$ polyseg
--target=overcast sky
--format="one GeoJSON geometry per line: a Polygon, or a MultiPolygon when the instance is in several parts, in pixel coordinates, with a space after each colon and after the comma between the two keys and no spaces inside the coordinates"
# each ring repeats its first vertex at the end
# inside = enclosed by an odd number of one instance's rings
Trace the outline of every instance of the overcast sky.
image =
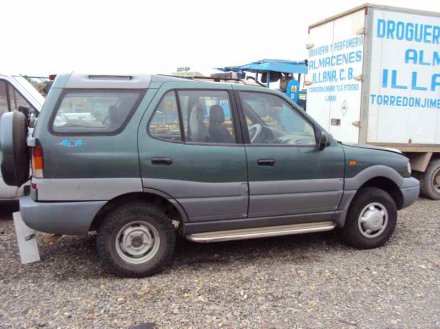
{"type": "MultiPolygon", "coordinates": [[[[305,46],[308,36],[308,25],[330,16],[357,6],[365,2],[354,0],[322,1],[315,0],[295,1],[268,0],[264,1],[226,0],[209,1],[182,0],[124,1],[60,0],[9,0],[2,1],[0,13],[0,26],[2,33],[0,52],[0,72],[40,75],[73,71],[96,73],[168,73],[180,66],[190,66],[192,70],[205,72],[216,66],[237,65],[265,58],[301,60],[307,57],[305,46]]],[[[420,9],[440,12],[440,0],[376,0],[378,4],[420,9]]]]}

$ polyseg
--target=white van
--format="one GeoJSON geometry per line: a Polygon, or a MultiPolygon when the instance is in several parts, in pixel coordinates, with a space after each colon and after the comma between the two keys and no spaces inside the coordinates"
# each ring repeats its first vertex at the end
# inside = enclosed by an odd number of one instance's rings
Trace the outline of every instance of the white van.
{"type": "MultiPolygon", "coordinates": [[[[22,75],[9,75],[0,73],[0,121],[1,119],[1,115],[9,111],[18,110],[18,106],[24,106],[37,112],[40,111],[45,99],[22,75]]],[[[22,188],[20,188],[9,186],[4,183],[0,173],[0,200],[19,198],[22,194],[22,188]]],[[[2,155],[0,151],[0,158],[2,155]]]]}

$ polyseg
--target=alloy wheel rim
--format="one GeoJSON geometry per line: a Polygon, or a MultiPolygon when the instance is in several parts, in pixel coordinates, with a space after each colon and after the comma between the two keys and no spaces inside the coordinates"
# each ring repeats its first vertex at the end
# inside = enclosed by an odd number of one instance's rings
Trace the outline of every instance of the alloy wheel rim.
{"type": "Polygon", "coordinates": [[[358,226],[361,234],[365,237],[370,238],[374,238],[378,236],[383,233],[387,226],[388,222],[388,212],[384,205],[374,202],[375,203],[370,203],[363,208],[358,219],[358,226]]]}
{"type": "Polygon", "coordinates": [[[115,245],[117,253],[125,262],[132,264],[142,264],[152,259],[157,253],[160,243],[159,233],[156,228],[147,222],[140,221],[136,221],[127,224],[119,230],[116,236],[115,245]]]}

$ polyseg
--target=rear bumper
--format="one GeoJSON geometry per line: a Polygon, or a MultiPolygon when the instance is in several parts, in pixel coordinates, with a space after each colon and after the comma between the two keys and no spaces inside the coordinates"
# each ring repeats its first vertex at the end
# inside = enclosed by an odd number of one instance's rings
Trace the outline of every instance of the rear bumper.
{"type": "Polygon", "coordinates": [[[420,189],[420,184],[418,180],[412,177],[408,178],[405,178],[400,188],[401,192],[402,192],[403,200],[402,209],[409,206],[414,203],[417,199],[419,195],[420,189]]]}
{"type": "Polygon", "coordinates": [[[22,197],[20,200],[20,212],[24,222],[30,227],[35,230],[54,234],[78,235],[87,234],[91,224],[97,213],[104,205],[107,201],[77,202],[36,202],[30,197],[22,197]]]}

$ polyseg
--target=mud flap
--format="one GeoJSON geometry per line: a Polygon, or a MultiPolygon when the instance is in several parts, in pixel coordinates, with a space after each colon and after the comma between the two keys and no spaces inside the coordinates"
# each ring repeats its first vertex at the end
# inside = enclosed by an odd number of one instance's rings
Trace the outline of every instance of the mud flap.
{"type": "Polygon", "coordinates": [[[40,261],[40,257],[36,235],[36,232],[25,224],[21,216],[20,212],[13,212],[13,218],[16,235],[18,243],[20,258],[22,264],[27,264],[35,262],[40,261]]]}

